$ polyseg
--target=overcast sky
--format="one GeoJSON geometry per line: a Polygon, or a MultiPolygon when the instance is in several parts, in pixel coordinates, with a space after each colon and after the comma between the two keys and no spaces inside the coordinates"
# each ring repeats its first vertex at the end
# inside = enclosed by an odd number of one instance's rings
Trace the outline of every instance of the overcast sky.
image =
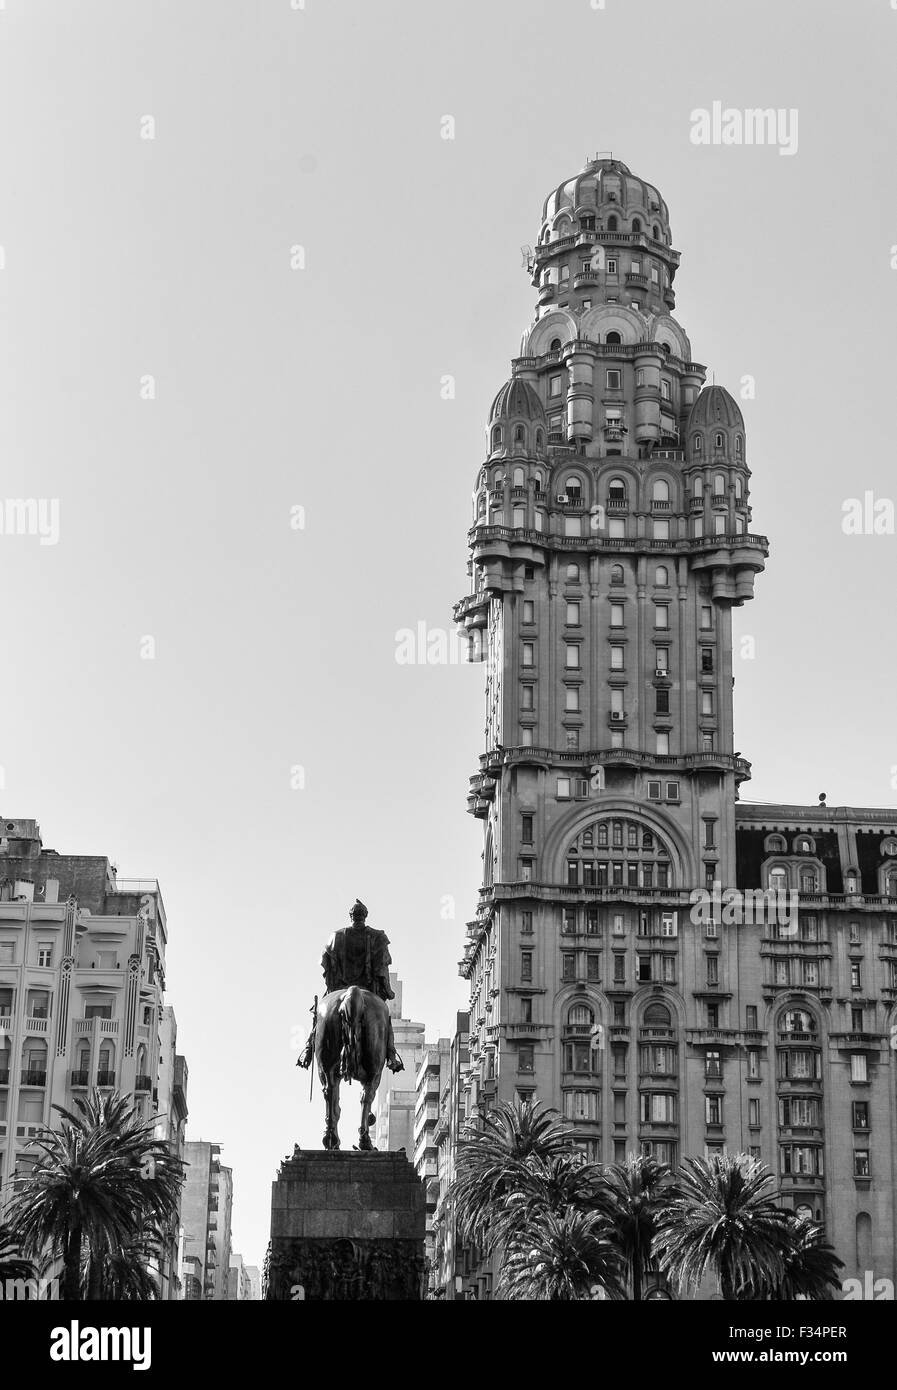
{"type": "MultiPolygon", "coordinates": [[[[678,249],[677,312],[698,359],[738,396],[743,376],[755,377],[755,399],[744,401],[755,530],[770,536],[770,564],[735,629],[756,639],[755,659],[736,662],[736,746],[755,766],[745,799],[895,806],[895,536],[842,533],[845,498],[894,498],[895,86],[897,15],[888,1],[753,0],[487,0],[305,0],[7,1],[0,14],[0,234],[4,312],[0,362],[1,497],[58,500],[59,543],[9,533],[0,537],[5,612],[2,677],[3,815],[40,819],[45,844],[62,852],[109,854],[125,876],[159,876],[169,917],[168,993],[189,1067],[189,1137],[217,1140],[234,1172],[234,1248],[261,1265],[268,1236],[271,1177],[292,1143],[320,1144],[324,1107],[292,1060],[319,978],[320,947],[358,894],[390,938],[409,1013],[444,1035],[467,997],[456,970],[480,872],[481,825],[465,814],[466,785],[482,747],[482,667],[397,664],[398,631],[450,628],[451,604],[466,592],[466,536],[488,405],[507,374],[535,302],[518,249],[536,238],[544,195],[598,151],[612,151],[665,196],[678,249]],[[722,106],[798,110],[798,148],[693,145],[691,112],[722,106]]],[[[344,1143],[357,1123],[356,1087],[343,1098],[344,1143]]]]}

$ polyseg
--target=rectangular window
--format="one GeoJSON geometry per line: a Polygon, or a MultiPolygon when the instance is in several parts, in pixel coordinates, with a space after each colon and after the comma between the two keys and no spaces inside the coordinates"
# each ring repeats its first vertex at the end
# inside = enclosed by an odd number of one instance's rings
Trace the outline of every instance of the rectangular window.
{"type": "Polygon", "coordinates": [[[600,956],[593,952],[587,954],[587,980],[591,982],[598,982],[600,978],[600,956]]]}
{"type": "Polygon", "coordinates": [[[574,952],[566,952],[562,954],[562,979],[566,982],[574,981],[576,978],[576,956],[574,952]]]}
{"type": "Polygon", "coordinates": [[[519,861],[519,876],[522,881],[527,882],[532,881],[532,875],[534,860],[521,858],[519,861]]]}
{"type": "Polygon", "coordinates": [[[660,800],[662,793],[662,785],[660,781],[653,780],[649,780],[647,784],[647,794],[649,800],[660,800]]]}
{"type": "Polygon", "coordinates": [[[668,688],[657,688],[655,692],[657,714],[668,715],[670,711],[670,693],[668,688]]]}
{"type": "Polygon", "coordinates": [[[534,817],[530,814],[524,814],[521,818],[521,839],[524,844],[533,844],[533,837],[534,817]]]}
{"type": "Polygon", "coordinates": [[[532,624],[535,620],[535,604],[533,600],[524,600],[523,605],[523,624],[532,624]]]}
{"type": "Polygon", "coordinates": [[[850,968],[851,989],[859,989],[861,986],[861,971],[859,962],[852,962],[850,968]]]}
{"type": "Polygon", "coordinates": [[[678,781],[668,781],[666,784],[666,799],[672,801],[678,801],[680,798],[680,786],[678,781]]]}
{"type": "Polygon", "coordinates": [[[757,1128],[760,1124],[760,1114],[759,1099],[754,1098],[749,1100],[748,1105],[748,1122],[750,1127],[757,1128]]]}
{"type": "Polygon", "coordinates": [[[708,717],[712,717],[713,713],[713,693],[709,691],[703,691],[701,695],[701,710],[702,716],[708,717]]]}
{"type": "Polygon", "coordinates": [[[558,374],[550,376],[549,383],[549,397],[559,397],[562,393],[562,376],[558,374]]]}
{"type": "Polygon", "coordinates": [[[654,603],[654,628],[669,629],[669,606],[665,604],[654,603]]]}
{"type": "Polygon", "coordinates": [[[580,712],[580,688],[577,686],[565,686],[565,709],[569,712],[580,712]]]}
{"type": "Polygon", "coordinates": [[[720,1079],[722,1074],[721,1067],[721,1054],[717,1051],[707,1051],[705,1055],[705,1078],[714,1079],[720,1079]]]}
{"type": "Polygon", "coordinates": [[[701,606],[700,623],[701,629],[707,630],[712,628],[712,606],[708,605],[701,606]]]}
{"type": "Polygon", "coordinates": [[[703,823],[704,827],[704,847],[707,849],[713,849],[716,845],[716,819],[705,819],[703,823]]]}
{"type": "Polygon", "coordinates": [[[867,1082],[867,1059],[864,1053],[851,1054],[851,1080],[855,1082],[867,1082]]]}
{"type": "Polygon", "coordinates": [[[870,1174],[869,1150],[856,1150],[854,1153],[854,1176],[859,1177],[868,1178],[870,1174]]]}
{"type": "Polygon", "coordinates": [[[606,369],[606,388],[610,390],[617,390],[621,389],[621,371],[618,369],[606,369]]]}
{"type": "Polygon", "coordinates": [[[610,668],[613,670],[624,670],[624,647],[618,644],[611,644],[610,649],[610,668]]]}
{"type": "Polygon", "coordinates": [[[636,958],[636,977],[639,982],[650,982],[652,978],[651,963],[651,957],[646,954],[639,954],[636,958]]]}
{"type": "Polygon", "coordinates": [[[718,1095],[705,1096],[705,1117],[707,1125],[714,1125],[718,1126],[722,1124],[722,1097],[718,1095]]]}
{"type": "Polygon", "coordinates": [[[856,1130],[869,1130],[869,1104],[865,1101],[855,1101],[852,1105],[852,1127],[856,1130]]]}
{"type": "Polygon", "coordinates": [[[533,952],[526,950],[521,952],[521,981],[532,982],[533,952]]]}
{"type": "Polygon", "coordinates": [[[719,964],[718,957],[714,955],[708,955],[706,958],[706,978],[708,985],[717,985],[719,981],[719,964]]]}
{"type": "Polygon", "coordinates": [[[525,667],[533,667],[535,664],[535,647],[533,643],[525,641],[522,645],[522,665],[525,667]]]}
{"type": "Polygon", "coordinates": [[[578,626],[580,623],[580,606],[579,602],[567,602],[566,607],[566,622],[568,626],[578,626]]]}
{"type": "Polygon", "coordinates": [[[665,756],[669,755],[670,749],[669,733],[665,731],[656,733],[656,752],[658,755],[665,756]]]}
{"type": "Polygon", "coordinates": [[[713,673],[713,649],[707,646],[701,647],[701,668],[703,673],[713,673]]]}
{"type": "Polygon", "coordinates": [[[657,672],[666,675],[669,669],[669,647],[657,647],[655,651],[655,668],[657,672]]]}
{"type": "Polygon", "coordinates": [[[523,910],[521,913],[521,933],[530,935],[533,931],[533,919],[532,910],[523,910]]]}
{"type": "Polygon", "coordinates": [[[534,1046],[531,1044],[518,1044],[518,1071],[532,1073],[534,1070],[534,1046]]]}
{"type": "Polygon", "coordinates": [[[623,627],[624,623],[624,605],[615,603],[610,605],[610,626],[613,628],[623,627]]]}
{"type": "Polygon", "coordinates": [[[534,708],[534,686],[525,684],[521,686],[521,710],[526,711],[532,711],[534,708]]]}
{"type": "Polygon", "coordinates": [[[674,912],[662,912],[661,917],[661,936],[673,938],[677,936],[677,914],[674,912]]]}
{"type": "Polygon", "coordinates": [[[609,275],[617,275],[618,264],[617,259],[613,257],[609,257],[606,261],[606,273],[609,275]]]}
{"type": "Polygon", "coordinates": [[[613,966],[614,970],[613,977],[614,983],[623,983],[625,980],[625,955],[615,952],[613,960],[613,966]]]}
{"type": "Polygon", "coordinates": [[[758,1027],[758,1010],[756,1005],[747,1005],[745,1011],[746,1022],[745,1026],[748,1031],[757,1031],[758,1027]]]}
{"type": "Polygon", "coordinates": [[[520,738],[521,746],[526,747],[534,747],[533,732],[533,727],[521,727],[520,738]]]}
{"type": "Polygon", "coordinates": [[[571,789],[572,785],[571,778],[567,777],[557,777],[557,797],[560,799],[566,799],[571,797],[571,789]]]}
{"type": "Polygon", "coordinates": [[[10,964],[14,962],[15,958],[15,943],[11,941],[7,942],[0,942],[0,964],[10,964]]]}
{"type": "Polygon", "coordinates": [[[580,645],[577,643],[567,643],[565,646],[565,664],[568,669],[578,669],[580,666],[580,645]]]}

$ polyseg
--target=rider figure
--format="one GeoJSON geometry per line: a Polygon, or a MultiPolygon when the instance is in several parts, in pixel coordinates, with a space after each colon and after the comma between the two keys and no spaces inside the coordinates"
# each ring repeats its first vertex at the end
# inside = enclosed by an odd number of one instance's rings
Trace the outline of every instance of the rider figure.
{"type": "MultiPolygon", "coordinates": [[[[336,930],[324,950],[322,964],[327,993],[357,985],[387,1002],[395,997],[389,981],[390,955],[386,933],[365,924],[369,909],[357,899],[350,912],[351,927],[336,930]]],[[[394,1072],[402,1071],[404,1067],[395,1047],[391,1016],[388,1027],[386,1066],[394,1072]]],[[[307,1069],[314,1055],[316,1023],[312,1029],[304,1051],[297,1064],[307,1069]]]]}

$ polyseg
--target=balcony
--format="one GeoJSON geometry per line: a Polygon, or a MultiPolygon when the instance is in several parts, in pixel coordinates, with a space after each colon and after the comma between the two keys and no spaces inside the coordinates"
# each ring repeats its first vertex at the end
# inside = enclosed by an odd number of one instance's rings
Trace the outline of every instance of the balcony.
{"type": "Polygon", "coordinates": [[[89,1083],[89,1074],[88,1070],[73,1070],[70,1075],[70,1086],[74,1088],[80,1087],[85,1089],[89,1083]]]}
{"type": "Polygon", "coordinates": [[[135,1077],[135,1092],[147,1092],[151,1090],[152,1083],[150,1075],[140,1074],[135,1077]]]}
{"type": "Polygon", "coordinates": [[[627,271],[625,277],[625,282],[628,287],[629,285],[641,288],[647,288],[648,284],[648,277],[640,272],[627,271]]]}
{"type": "Polygon", "coordinates": [[[46,1069],[28,1068],[21,1070],[20,1081],[22,1085],[42,1087],[46,1085],[47,1075],[46,1069]]]}
{"type": "Polygon", "coordinates": [[[49,1021],[46,1015],[34,1015],[25,1019],[25,1032],[31,1034],[47,1033],[49,1021]]]}
{"type": "Polygon", "coordinates": [[[97,1087],[114,1087],[116,1075],[115,1070],[98,1070],[97,1079],[97,1087]]]}

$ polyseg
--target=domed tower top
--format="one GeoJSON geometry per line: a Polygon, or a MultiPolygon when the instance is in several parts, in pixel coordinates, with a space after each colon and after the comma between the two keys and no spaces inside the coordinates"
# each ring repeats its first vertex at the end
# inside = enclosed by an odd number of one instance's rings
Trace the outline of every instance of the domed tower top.
{"type": "Polygon", "coordinates": [[[543,404],[537,391],[527,380],[514,376],[506,382],[493,400],[489,418],[487,448],[490,456],[527,455],[542,455],[545,449],[547,430],[547,418],[543,404]]]}
{"type": "Polygon", "coordinates": [[[736,462],[743,461],[745,456],[745,428],[742,412],[730,392],[718,384],[704,387],[697,397],[688,416],[687,431],[688,450],[691,457],[705,458],[725,456],[736,462]]]}
{"type": "Polygon", "coordinates": [[[622,161],[609,157],[596,157],[587,161],[579,174],[566,180],[547,196],[543,204],[539,243],[553,235],[563,235],[563,227],[582,214],[595,216],[603,225],[598,230],[614,230],[614,223],[607,224],[608,218],[617,220],[616,230],[642,232],[655,241],[670,245],[668,208],[656,187],[635,176],[622,161]]]}

